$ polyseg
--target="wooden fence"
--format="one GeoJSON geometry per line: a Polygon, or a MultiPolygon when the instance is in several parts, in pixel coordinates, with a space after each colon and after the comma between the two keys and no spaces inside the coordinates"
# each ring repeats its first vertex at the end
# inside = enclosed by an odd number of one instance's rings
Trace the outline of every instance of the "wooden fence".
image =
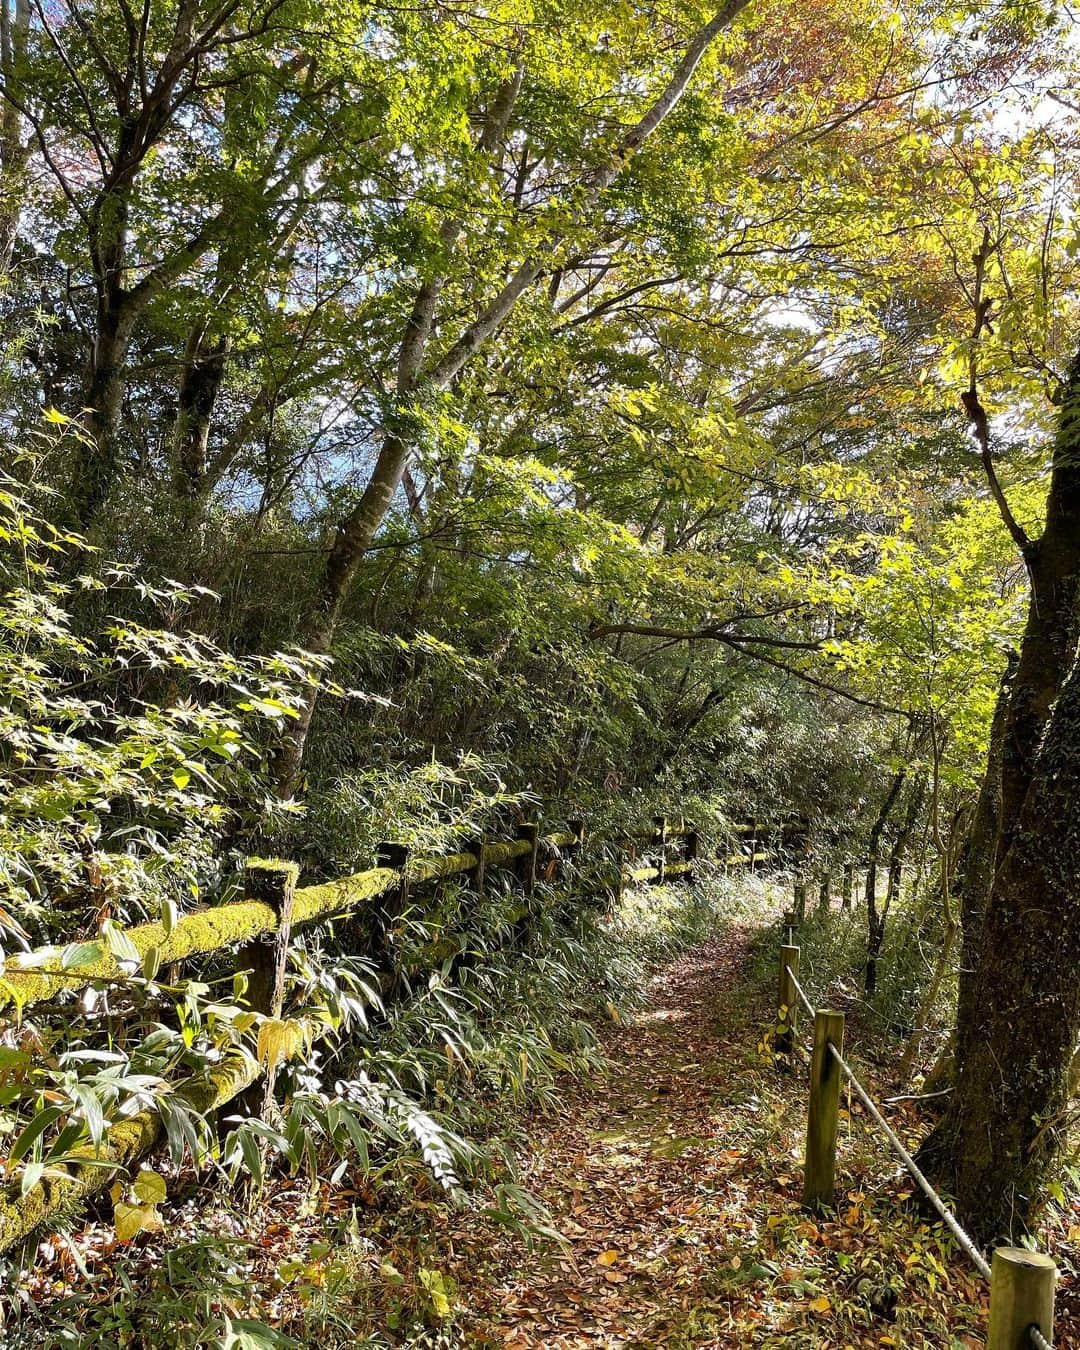
{"type": "MultiPolygon", "coordinates": [[[[24,1008],[96,984],[121,984],[155,979],[164,968],[175,982],[181,962],[237,949],[236,970],[247,974],[246,1001],[251,1010],[274,1023],[281,1018],[288,950],[294,928],[344,916],[378,899],[389,918],[402,914],[417,887],[453,877],[463,877],[472,890],[482,891],[489,871],[509,868],[522,892],[526,916],[539,878],[556,883],[584,843],[584,823],[571,820],[569,830],[542,836],[536,823],[521,823],[513,840],[478,839],[464,851],[436,857],[416,857],[400,844],[381,844],[374,867],[342,879],[298,887],[298,868],[293,863],[251,859],[245,873],[242,899],[215,907],[199,908],[169,923],[161,920],[115,931],[106,939],[38,950],[0,976],[0,1008],[20,1014],[24,1008]]],[[[97,1150],[85,1149],[89,1162],[54,1169],[24,1194],[0,1194],[0,1253],[108,1186],[118,1170],[134,1165],[157,1146],[164,1128],[160,1111],[148,1108],[109,1126],[97,1150]]],[[[650,827],[614,843],[622,856],[611,890],[617,899],[626,883],[690,882],[700,855],[700,837],[691,825],[657,816],[650,827]]],[[[244,1095],[248,1110],[262,1111],[272,1094],[274,1073],[247,1049],[237,1045],[211,1067],[180,1082],[169,1095],[203,1117],[244,1095]]],[[[763,847],[766,833],[754,823],[734,828],[739,845],[718,855],[725,867],[755,866],[776,856],[763,847]]],[[[289,1017],[291,1042],[309,1047],[332,1030],[318,1013],[302,1011],[289,1017]]],[[[769,835],[779,850],[783,834],[769,835]]]]}

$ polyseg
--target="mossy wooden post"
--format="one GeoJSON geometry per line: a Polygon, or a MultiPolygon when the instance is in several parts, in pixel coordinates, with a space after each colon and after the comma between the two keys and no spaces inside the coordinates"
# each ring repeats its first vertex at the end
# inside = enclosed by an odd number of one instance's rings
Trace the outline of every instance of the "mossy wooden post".
{"type": "Polygon", "coordinates": [[[522,822],[517,826],[516,835],[517,840],[530,842],[531,847],[530,852],[522,855],[516,862],[515,871],[527,901],[531,904],[536,885],[539,824],[535,822],[522,822]]]}
{"type": "Polygon", "coordinates": [[[653,841],[653,846],[656,851],[656,864],[657,876],[651,880],[651,884],[659,886],[664,884],[666,872],[667,831],[668,823],[666,815],[659,815],[654,818],[655,830],[653,841]]]}
{"type": "Polygon", "coordinates": [[[570,855],[575,857],[580,854],[583,846],[585,834],[585,822],[581,819],[570,819],[568,822],[570,833],[574,835],[575,841],[570,850],[570,855]]]}
{"type": "Polygon", "coordinates": [[[818,917],[826,917],[830,911],[831,900],[832,876],[827,872],[821,876],[818,907],[818,917]]]}
{"type": "Polygon", "coordinates": [[[800,967],[800,947],[792,945],[782,945],[780,951],[777,1016],[777,1030],[775,1038],[775,1049],[779,1054],[788,1055],[792,1052],[798,1020],[798,1001],[795,983],[800,967]]]}
{"type": "Polygon", "coordinates": [[[758,849],[758,823],[756,817],[751,820],[751,827],[749,837],[750,850],[749,853],[749,870],[752,877],[756,873],[757,867],[755,860],[758,849]]]}
{"type": "Polygon", "coordinates": [[[793,894],[793,906],[796,925],[801,925],[805,922],[806,914],[806,893],[807,889],[804,877],[800,874],[794,879],[793,894]]]}
{"type": "MultiPolygon", "coordinates": [[[[249,859],[245,867],[244,882],[244,897],[268,904],[277,915],[277,929],[270,937],[253,939],[240,949],[237,969],[247,972],[246,1002],[253,1011],[274,1019],[280,1018],[283,1006],[286,969],[291,932],[293,902],[299,870],[295,863],[275,860],[249,859]]],[[[241,1097],[241,1110],[247,1114],[265,1116],[273,1097],[275,1070],[270,1068],[261,1082],[254,1082],[241,1097]]]]}
{"type": "Polygon", "coordinates": [[[830,1041],[842,1054],[844,1029],[844,1014],[820,1008],[815,1014],[805,1161],[803,1204],[812,1210],[833,1205],[835,1182],[835,1165],[841,1078],[840,1066],[828,1049],[830,1041]]]}
{"type": "Polygon", "coordinates": [[[1029,1330],[1035,1326],[1047,1341],[1053,1345],[1054,1300],[1057,1266],[1048,1255],[1019,1248],[999,1247],[994,1250],[992,1258],[987,1350],[1027,1350],[1030,1345],[1029,1330]]]}
{"type": "Polygon", "coordinates": [[[383,841],[378,844],[376,852],[376,866],[390,868],[400,871],[401,877],[400,882],[388,893],[382,906],[383,920],[383,948],[388,952],[392,944],[390,935],[395,924],[404,914],[408,904],[408,884],[407,871],[410,854],[409,849],[403,844],[390,841],[383,841]]]}
{"type": "Polygon", "coordinates": [[[484,835],[477,835],[467,846],[467,851],[475,856],[477,861],[467,874],[468,884],[473,891],[479,895],[483,893],[485,885],[485,871],[484,850],[486,841],[484,835]]]}
{"type": "Polygon", "coordinates": [[[854,880],[854,864],[846,861],[843,866],[842,895],[842,910],[849,911],[852,907],[854,880]]]}
{"type": "Polygon", "coordinates": [[[698,831],[691,827],[688,831],[685,838],[685,859],[688,866],[683,878],[686,884],[691,884],[695,878],[700,848],[700,839],[698,831]]]}

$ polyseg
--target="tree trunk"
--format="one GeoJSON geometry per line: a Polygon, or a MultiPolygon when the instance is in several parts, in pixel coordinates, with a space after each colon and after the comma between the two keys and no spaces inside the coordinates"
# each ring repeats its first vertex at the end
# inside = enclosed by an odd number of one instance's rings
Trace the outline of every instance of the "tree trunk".
{"type": "Polygon", "coordinates": [[[876,989],[877,959],[883,935],[883,919],[877,907],[877,873],[880,862],[881,837],[904,784],[907,770],[901,769],[895,774],[870,832],[868,840],[868,857],[865,894],[867,905],[867,959],[865,973],[865,989],[867,994],[873,994],[876,989]]]}
{"type": "MultiPolygon", "coordinates": [[[[504,283],[454,341],[432,361],[425,360],[446,275],[438,272],[419,286],[398,352],[396,389],[400,412],[388,428],[372,475],[355,509],[340,523],[320,581],[316,605],[302,645],[318,654],[328,653],[349,587],[365,554],[371,546],[401,482],[418,433],[412,409],[425,391],[447,390],[502,327],[521,299],[550,269],[553,251],[567,240],[567,232],[560,227],[509,271],[504,283]]],[[[700,63],[718,36],[737,19],[749,0],[726,0],[691,38],[667,83],[640,118],[623,133],[609,155],[586,174],[573,218],[586,234],[592,229],[599,200],[641,148],[680,103],[700,63]]],[[[277,762],[277,791],[291,796],[298,782],[317,697],[313,690],[283,744],[277,762]]],[[[477,147],[483,154],[499,154],[525,74],[520,66],[497,90],[477,147]]],[[[460,220],[446,219],[441,230],[443,248],[450,252],[460,229],[460,220]]]]}
{"type": "MultiPolygon", "coordinates": [[[[0,99],[0,276],[6,276],[10,270],[25,198],[28,150],[22,139],[23,119],[13,103],[0,99]]],[[[29,0],[9,0],[0,0],[0,83],[19,98],[21,71],[26,53],[27,36],[29,31],[29,0]]]]}
{"type": "Polygon", "coordinates": [[[961,1220],[978,1240],[1012,1239],[1033,1220],[1041,1203],[1040,1184],[1063,1139],[1070,1073],[1080,1021],[1080,984],[1075,966],[1080,945],[1080,770],[1080,670],[1075,668],[1060,698],[1033,769],[1033,779],[1009,849],[995,876],[983,931],[979,963],[970,999],[970,1025],[957,1066],[957,1080],[948,1114],[951,1174],[961,1220]]]}
{"type": "MultiPolygon", "coordinates": [[[[987,763],[974,814],[958,869],[957,888],[959,895],[960,955],[958,978],[957,1025],[970,1022],[970,1004],[987,900],[992,885],[997,836],[1001,812],[1001,762],[1006,720],[1012,680],[1016,670],[1016,655],[1012,653],[997,698],[988,741],[987,763]]],[[[950,1051],[949,1064],[955,1056],[955,1043],[950,1051]]]]}
{"type": "MultiPolygon", "coordinates": [[[[1080,772],[1076,670],[1055,704],[1075,655],[1080,574],[1080,354],[1074,360],[1063,389],[1043,536],[1024,550],[1032,584],[1029,612],[1002,725],[1000,811],[989,896],[981,924],[974,920],[964,935],[965,971],[957,1020],[955,1062],[956,1087],[948,1109],[919,1151],[924,1164],[961,1199],[964,1215],[981,1236],[992,1238],[1028,1221],[1038,1207],[1037,1184],[1056,1146],[1055,1121],[1074,1041],[1080,982],[1076,978],[1076,875],[1080,859],[1068,829],[1080,803],[1070,802],[1068,785],[1080,772]]],[[[988,813],[992,810],[994,782],[984,784],[988,813]]],[[[997,773],[992,752],[986,778],[997,773]]]]}
{"type": "Polygon", "coordinates": [[[214,408],[225,375],[229,346],[225,336],[210,337],[203,324],[197,324],[188,335],[178,391],[177,412],[173,429],[174,484],[177,497],[190,504],[201,500],[205,494],[207,479],[207,449],[214,408]]]}

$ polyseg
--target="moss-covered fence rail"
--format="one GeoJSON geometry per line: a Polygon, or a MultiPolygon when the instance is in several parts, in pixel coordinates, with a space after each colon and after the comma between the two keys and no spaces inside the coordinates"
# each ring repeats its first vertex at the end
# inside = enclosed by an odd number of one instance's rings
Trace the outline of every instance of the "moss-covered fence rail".
{"type": "MultiPolygon", "coordinates": [[[[281,1010],[285,950],[295,926],[331,920],[381,897],[404,897],[413,887],[462,874],[479,890],[487,868],[513,867],[527,896],[532,893],[542,865],[549,880],[557,879],[566,861],[582,848],[584,824],[571,821],[571,830],[540,836],[537,825],[523,824],[514,840],[475,843],[468,850],[436,857],[411,857],[400,845],[382,845],[376,866],[341,879],[297,888],[294,864],[252,861],[246,872],[244,898],[218,906],[201,908],[179,917],[170,927],[159,921],[126,928],[119,943],[98,942],[35,950],[0,975],[0,1009],[20,1014],[25,1007],[99,984],[120,984],[137,977],[139,967],[154,969],[241,947],[246,956],[268,953],[256,975],[257,994],[249,987],[248,1000],[256,1011],[277,1016],[281,1010]]],[[[0,1252],[6,1251],[72,1211],[153,1150],[164,1131],[161,1113],[149,1107],[112,1123],[87,1165],[73,1163],[52,1172],[22,1195],[12,1188],[0,1196],[0,1252]]],[[[618,869],[617,893],[625,883],[691,881],[699,852],[699,838],[692,826],[657,817],[651,829],[619,841],[626,858],[618,869]]],[[[216,1064],[173,1087],[172,1096],[204,1116],[253,1089],[264,1068],[251,1052],[237,1045],[216,1064]]],[[[728,866],[754,864],[774,856],[757,848],[758,830],[753,826],[750,847],[718,856],[728,866]]],[[[329,1027],[318,1016],[302,1013],[289,1019],[299,1026],[308,1045],[328,1033],[329,1027]]]]}

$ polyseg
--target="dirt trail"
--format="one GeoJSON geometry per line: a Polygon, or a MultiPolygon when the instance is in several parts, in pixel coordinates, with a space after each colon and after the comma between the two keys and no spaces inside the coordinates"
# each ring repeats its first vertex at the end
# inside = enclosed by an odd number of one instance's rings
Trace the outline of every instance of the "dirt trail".
{"type": "Polygon", "coordinates": [[[757,1044],[770,1016],[769,999],[747,976],[750,929],[737,928],[684,956],[654,979],[649,1006],[630,1024],[607,1029],[603,1042],[616,1068],[605,1081],[571,1087],[563,1112],[531,1121],[523,1184],[546,1201],[571,1247],[566,1256],[536,1256],[488,1232],[458,1227],[449,1246],[464,1344],[518,1350],[565,1350],[570,1347],[815,1347],[973,1347],[981,1345],[980,1288],[961,1263],[951,1263],[947,1246],[902,1204],[903,1190],[886,1157],[857,1153],[865,1126],[852,1122],[845,1170],[851,1184],[834,1220],[814,1222],[799,1207],[803,1080],[802,1070],[785,1075],[766,1063],[757,1044]]]}

